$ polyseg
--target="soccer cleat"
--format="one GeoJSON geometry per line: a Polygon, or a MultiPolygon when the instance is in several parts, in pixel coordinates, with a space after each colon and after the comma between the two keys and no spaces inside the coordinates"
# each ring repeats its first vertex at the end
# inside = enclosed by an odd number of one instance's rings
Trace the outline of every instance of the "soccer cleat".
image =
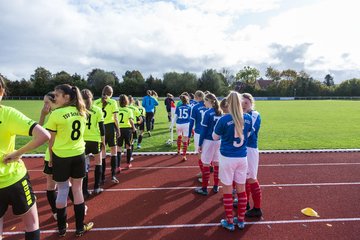
{"type": "Polygon", "coordinates": [[[114,175],[111,180],[113,183],[118,184],[119,182],[119,181],[114,175]]]}
{"type": "Polygon", "coordinates": [[[94,224],[93,222],[88,222],[90,223],[84,224],[83,229],[79,230],[76,230],[76,236],[79,237],[83,235],[84,233],[89,231],[93,228],[94,224]]]}
{"type": "Polygon", "coordinates": [[[63,237],[67,234],[66,233],[68,227],[68,223],[67,222],[65,228],[61,229],[58,230],[59,237],[63,237]]]}
{"type": "Polygon", "coordinates": [[[194,192],[195,190],[195,193],[205,196],[209,195],[208,194],[208,193],[207,189],[204,189],[201,187],[197,188],[195,188],[194,192]]]}
{"type": "Polygon", "coordinates": [[[198,177],[198,182],[200,183],[204,182],[203,181],[201,176],[199,179],[198,177]]]}
{"type": "Polygon", "coordinates": [[[149,137],[151,137],[151,132],[150,131],[146,132],[148,133],[149,137]]]}
{"type": "Polygon", "coordinates": [[[130,161],[131,163],[134,159],[132,156],[130,159],[130,161]]]}
{"type": "Polygon", "coordinates": [[[137,149],[141,149],[141,145],[139,143],[137,146],[137,149]]]}
{"type": "Polygon", "coordinates": [[[218,193],[219,191],[219,186],[214,185],[213,187],[213,191],[214,193],[218,193]]]}
{"type": "Polygon", "coordinates": [[[233,207],[236,208],[238,207],[238,198],[234,198],[233,203],[233,207]]]}
{"type": "Polygon", "coordinates": [[[132,168],[132,164],[128,164],[126,169],[128,169],[132,168]]]}
{"type": "Polygon", "coordinates": [[[54,213],[52,214],[54,219],[57,221],[57,213],[54,213]]]}
{"type": "Polygon", "coordinates": [[[182,161],[187,161],[187,157],[185,155],[183,158],[182,156],[182,161]]]}
{"type": "Polygon", "coordinates": [[[237,225],[240,230],[243,230],[245,227],[245,222],[241,221],[239,221],[237,217],[234,217],[234,224],[237,225]]]}
{"type": "Polygon", "coordinates": [[[248,210],[245,214],[245,216],[251,218],[260,218],[262,216],[262,212],[260,208],[252,208],[254,209],[248,210]]]}
{"type": "Polygon", "coordinates": [[[233,223],[229,223],[226,219],[222,219],[220,222],[222,227],[230,231],[234,231],[235,229],[235,227],[233,223]]]}
{"type": "Polygon", "coordinates": [[[102,188],[96,188],[95,190],[94,188],[94,192],[93,190],[94,194],[97,194],[95,195],[99,194],[105,190],[102,188]]]}
{"type": "Polygon", "coordinates": [[[201,178],[202,176],[202,172],[199,172],[196,176],[197,178],[201,178]]]}

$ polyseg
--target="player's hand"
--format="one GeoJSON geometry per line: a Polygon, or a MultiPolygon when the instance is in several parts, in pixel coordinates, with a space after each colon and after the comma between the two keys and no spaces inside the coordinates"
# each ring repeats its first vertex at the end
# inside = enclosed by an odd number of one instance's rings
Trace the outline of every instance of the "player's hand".
{"type": "Polygon", "coordinates": [[[49,103],[44,103],[44,105],[41,111],[41,114],[45,116],[51,111],[51,108],[49,103]]]}
{"type": "Polygon", "coordinates": [[[198,152],[201,153],[202,151],[202,147],[200,145],[198,148],[198,152]]]}
{"type": "Polygon", "coordinates": [[[20,160],[21,158],[21,154],[20,154],[16,151],[13,152],[4,156],[3,158],[3,162],[6,164],[10,163],[11,162],[18,161],[22,161],[20,160]]]}

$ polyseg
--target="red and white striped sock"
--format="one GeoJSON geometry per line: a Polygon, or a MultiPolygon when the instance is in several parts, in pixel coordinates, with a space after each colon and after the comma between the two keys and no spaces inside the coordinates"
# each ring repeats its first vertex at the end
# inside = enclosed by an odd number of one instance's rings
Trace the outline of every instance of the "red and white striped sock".
{"type": "Polygon", "coordinates": [[[246,192],[240,192],[242,193],[237,193],[238,199],[238,206],[237,210],[238,218],[239,222],[243,222],[244,220],[246,208],[247,203],[247,199],[246,192]]]}
{"type": "Polygon", "coordinates": [[[199,167],[202,173],[203,169],[203,164],[200,158],[198,161],[198,163],[199,167]]]}
{"type": "Polygon", "coordinates": [[[251,187],[250,183],[246,182],[246,186],[245,184],[246,190],[247,202],[251,201],[250,200],[251,194],[251,187]]]}
{"type": "Polygon", "coordinates": [[[219,166],[214,165],[214,185],[217,186],[219,185],[219,166]]]}
{"type": "Polygon", "coordinates": [[[177,146],[178,152],[180,152],[182,139],[182,136],[178,136],[177,141],[177,146]]]}
{"type": "Polygon", "coordinates": [[[210,176],[210,166],[203,166],[202,177],[202,186],[204,189],[207,188],[210,176]]]}
{"type": "Polygon", "coordinates": [[[226,218],[229,223],[233,223],[233,201],[232,194],[223,194],[223,203],[225,211],[226,218]]]}
{"type": "Polygon", "coordinates": [[[260,186],[258,181],[254,182],[256,183],[249,184],[251,185],[251,192],[254,203],[254,207],[257,208],[261,208],[261,204],[262,194],[260,186]]]}
{"type": "Polygon", "coordinates": [[[188,144],[187,141],[183,141],[182,144],[183,142],[183,149],[182,147],[183,153],[184,158],[186,156],[188,144]]]}

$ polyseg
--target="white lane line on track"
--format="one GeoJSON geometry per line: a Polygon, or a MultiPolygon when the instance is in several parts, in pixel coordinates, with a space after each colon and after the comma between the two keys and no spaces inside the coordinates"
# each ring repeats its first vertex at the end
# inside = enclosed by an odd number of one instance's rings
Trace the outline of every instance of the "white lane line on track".
{"type": "MultiPolygon", "coordinates": [[[[360,165],[360,163],[355,163],[357,162],[353,163],[312,163],[304,164],[300,163],[288,164],[260,164],[259,167],[290,167],[309,166],[341,166],[356,165],[360,165]]],[[[183,166],[163,167],[159,166],[161,167],[132,167],[132,170],[137,170],[156,169],[185,169],[200,168],[197,166],[183,166]]],[[[36,169],[32,170],[27,170],[30,172],[41,172],[44,170],[40,169],[36,169]]],[[[110,170],[112,168],[106,168],[110,170]]]]}
{"type": "MultiPolygon", "coordinates": [[[[136,226],[118,227],[98,228],[94,228],[90,231],[115,231],[136,230],[156,229],[177,228],[185,228],[208,227],[218,227],[221,225],[218,223],[207,223],[205,224],[186,224],[168,225],[136,226]]],[[[307,223],[311,223],[334,222],[349,222],[360,221],[360,218],[332,218],[328,219],[323,219],[289,220],[268,221],[250,222],[246,222],[246,225],[262,225],[283,224],[288,224],[307,223]]],[[[25,234],[22,232],[17,232],[4,232],[3,235],[14,235],[25,234]]],[[[41,233],[57,233],[57,230],[42,230],[41,233]]],[[[68,229],[67,232],[75,232],[75,229],[68,229]]]]}
{"type": "MultiPolygon", "coordinates": [[[[355,185],[360,185],[360,182],[345,182],[341,183],[312,183],[292,184],[275,184],[259,185],[262,187],[302,187],[323,186],[334,186],[355,185]]],[[[196,188],[199,186],[196,186],[192,187],[163,187],[155,188],[157,187],[143,188],[130,188],[110,189],[104,189],[104,192],[114,192],[135,191],[151,191],[172,190],[191,190],[196,188]]],[[[34,191],[35,194],[41,194],[46,193],[46,191],[34,191]]],[[[213,188],[211,187],[213,186],[208,186],[209,189],[213,188]]]]}

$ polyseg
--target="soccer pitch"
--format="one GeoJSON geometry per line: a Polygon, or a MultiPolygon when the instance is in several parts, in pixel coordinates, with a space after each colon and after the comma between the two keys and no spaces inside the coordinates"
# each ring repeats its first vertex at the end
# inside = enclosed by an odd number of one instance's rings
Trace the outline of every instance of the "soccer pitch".
{"type": "MultiPolygon", "coordinates": [[[[256,108],[261,114],[262,122],[260,131],[259,150],[279,150],[302,149],[343,149],[360,148],[360,101],[332,100],[324,100],[302,101],[256,101],[256,108]]],[[[155,116],[155,127],[150,138],[145,132],[141,151],[176,151],[176,145],[170,146],[165,144],[170,135],[168,122],[164,102],[160,99],[155,116]]],[[[38,121],[42,105],[42,101],[31,100],[27,101],[17,100],[3,100],[2,104],[16,108],[32,119],[38,121]]],[[[27,142],[30,137],[18,137],[16,145],[17,148],[27,142]]],[[[45,145],[32,152],[35,153],[43,153],[46,147],[45,145]]],[[[190,152],[194,148],[193,144],[190,144],[190,152]]]]}

